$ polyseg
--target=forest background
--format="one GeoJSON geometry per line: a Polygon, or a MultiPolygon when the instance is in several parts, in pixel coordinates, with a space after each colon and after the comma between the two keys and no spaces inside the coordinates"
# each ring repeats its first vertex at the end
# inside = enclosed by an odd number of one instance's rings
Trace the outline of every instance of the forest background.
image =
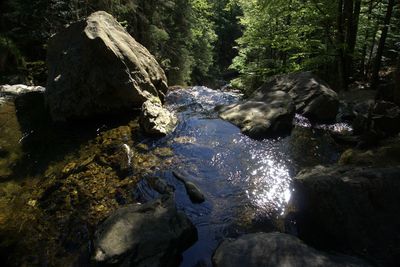
{"type": "Polygon", "coordinates": [[[47,77],[45,64],[47,40],[50,36],[71,23],[82,19],[97,10],[104,10],[114,15],[133,37],[150,50],[165,70],[170,85],[188,85],[201,84],[218,86],[229,80],[232,86],[240,88],[249,93],[273,75],[301,71],[313,71],[329,82],[334,89],[338,91],[360,86],[376,89],[383,94],[390,94],[390,98],[399,103],[400,80],[400,2],[395,0],[181,0],[38,0],[34,1],[16,0],[4,0],[0,5],[0,84],[17,82],[44,85],[47,77]],[[388,93],[385,88],[395,88],[388,93]]]}

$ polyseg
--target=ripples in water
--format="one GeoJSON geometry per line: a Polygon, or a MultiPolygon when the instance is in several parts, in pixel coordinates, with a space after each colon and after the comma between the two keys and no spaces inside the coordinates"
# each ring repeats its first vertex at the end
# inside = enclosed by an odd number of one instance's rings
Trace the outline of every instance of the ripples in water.
{"type": "Polygon", "coordinates": [[[273,230],[273,220],[283,213],[290,199],[292,178],[300,168],[323,163],[330,163],[337,160],[338,150],[325,130],[342,131],[346,126],[334,125],[312,126],[304,117],[296,116],[295,127],[291,136],[272,140],[257,141],[243,135],[237,127],[220,119],[214,110],[215,106],[235,103],[241,99],[243,95],[232,92],[224,92],[198,86],[192,88],[173,91],[167,97],[167,107],[178,114],[180,122],[175,132],[170,136],[152,144],[154,146],[169,145],[179,159],[177,167],[184,170],[194,177],[196,183],[204,192],[207,200],[204,204],[194,205],[189,200],[182,185],[167,171],[163,175],[167,182],[177,188],[176,193],[177,204],[191,219],[198,229],[199,241],[184,254],[184,260],[181,266],[194,266],[200,262],[207,266],[211,266],[210,258],[217,245],[223,238],[235,236],[245,232],[273,230]]]}

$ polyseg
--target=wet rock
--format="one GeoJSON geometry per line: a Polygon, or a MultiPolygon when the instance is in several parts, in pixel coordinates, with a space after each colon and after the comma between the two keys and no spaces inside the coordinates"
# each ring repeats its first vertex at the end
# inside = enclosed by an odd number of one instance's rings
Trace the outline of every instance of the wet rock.
{"type": "Polygon", "coordinates": [[[155,149],[152,152],[157,156],[166,158],[167,157],[172,157],[174,154],[173,150],[169,147],[159,147],[155,149]]]}
{"type": "Polygon", "coordinates": [[[242,236],[236,240],[232,239],[224,240],[217,249],[213,257],[214,267],[254,267],[267,266],[271,267],[290,266],[328,267],[339,266],[347,267],[354,266],[370,266],[362,260],[346,256],[334,256],[316,250],[308,246],[296,237],[280,233],[256,233],[242,236]]]}
{"type": "Polygon", "coordinates": [[[250,99],[247,101],[240,103],[218,108],[219,114],[222,119],[229,121],[239,127],[243,133],[253,138],[258,139],[273,137],[277,135],[289,134],[293,126],[292,122],[295,115],[295,109],[291,97],[286,93],[282,91],[273,91],[265,94],[262,99],[250,99]]]}
{"type": "Polygon", "coordinates": [[[48,44],[47,62],[49,73],[46,91],[46,100],[53,120],[66,120],[70,118],[81,118],[101,114],[135,109],[139,109],[145,101],[152,97],[156,97],[163,101],[168,88],[165,74],[155,59],[146,48],[134,40],[120,24],[109,14],[103,11],[99,11],[92,14],[85,20],[73,24],[51,38],[48,44]]]}
{"type": "Polygon", "coordinates": [[[177,266],[177,260],[182,252],[195,242],[197,238],[197,233],[196,229],[186,216],[182,213],[177,211],[172,198],[170,197],[141,205],[139,204],[130,205],[119,209],[101,224],[96,232],[96,237],[94,245],[95,253],[94,260],[99,263],[119,263],[123,262],[124,266],[152,266],[156,267],[177,266]]]}
{"type": "Polygon", "coordinates": [[[151,188],[158,192],[160,194],[169,194],[173,193],[174,189],[171,185],[168,185],[166,181],[158,177],[147,177],[146,179],[151,188]]]}
{"type": "Polygon", "coordinates": [[[17,96],[20,95],[32,92],[44,92],[45,90],[45,88],[40,86],[29,86],[21,84],[17,84],[15,85],[0,85],[0,96],[3,95],[17,96]]]}
{"type": "Polygon", "coordinates": [[[324,82],[315,75],[310,72],[301,72],[291,74],[274,76],[266,83],[254,92],[250,97],[253,101],[263,101],[269,98],[269,93],[273,91],[283,91],[288,93],[295,103],[296,112],[308,118],[313,121],[319,122],[334,121],[338,112],[339,104],[339,99],[337,94],[324,82]]]}
{"type": "Polygon", "coordinates": [[[337,166],[327,167],[319,166],[312,169],[307,169],[299,173],[294,181],[294,191],[290,204],[293,211],[287,216],[295,221],[299,237],[314,246],[346,252],[350,252],[368,257],[380,265],[385,266],[397,266],[400,255],[398,248],[400,241],[400,234],[398,230],[400,223],[400,193],[400,167],[371,167],[337,166]]]}
{"type": "Polygon", "coordinates": [[[205,199],[204,194],[203,194],[198,186],[192,182],[188,180],[189,175],[185,173],[176,171],[173,171],[173,175],[179,180],[184,183],[185,187],[185,188],[190,199],[193,203],[201,203],[205,201],[205,199]]]}
{"type": "Polygon", "coordinates": [[[119,177],[124,178],[128,176],[128,175],[132,173],[132,159],[134,155],[130,147],[126,144],[122,144],[118,142],[109,144],[105,148],[103,154],[98,156],[98,160],[102,165],[107,166],[111,166],[115,170],[119,177]]]}
{"type": "Polygon", "coordinates": [[[174,131],[178,121],[175,115],[162,106],[161,102],[157,98],[153,98],[148,100],[144,103],[142,107],[142,111],[140,119],[140,124],[142,128],[147,134],[157,136],[165,136],[174,131]]]}

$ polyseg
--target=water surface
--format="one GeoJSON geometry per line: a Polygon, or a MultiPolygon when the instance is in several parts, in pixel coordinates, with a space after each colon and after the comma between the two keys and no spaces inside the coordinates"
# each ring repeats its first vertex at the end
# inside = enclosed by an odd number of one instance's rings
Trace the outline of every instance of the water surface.
{"type": "Polygon", "coordinates": [[[167,97],[167,107],[178,114],[180,123],[173,134],[161,140],[149,142],[149,146],[166,146],[172,148],[174,153],[179,159],[174,168],[189,173],[192,179],[203,191],[207,200],[202,204],[191,203],[181,183],[175,179],[169,169],[159,174],[177,188],[176,193],[178,207],[186,213],[197,227],[199,234],[199,240],[193,247],[186,251],[181,266],[188,267],[198,265],[211,266],[210,257],[220,241],[226,237],[234,237],[247,232],[275,230],[274,222],[284,211],[291,195],[291,179],[301,168],[318,164],[335,162],[338,157],[338,150],[326,130],[332,128],[341,130],[341,126],[323,126],[313,129],[307,120],[300,116],[296,116],[296,126],[291,136],[283,138],[256,141],[240,133],[239,129],[230,123],[219,119],[214,109],[217,105],[234,103],[240,100],[240,93],[216,91],[205,87],[194,87],[170,92],[167,97]]]}

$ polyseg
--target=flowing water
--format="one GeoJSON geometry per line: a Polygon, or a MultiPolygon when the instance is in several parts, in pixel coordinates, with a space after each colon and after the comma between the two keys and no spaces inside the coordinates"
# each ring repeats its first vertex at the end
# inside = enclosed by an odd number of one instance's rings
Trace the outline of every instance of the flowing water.
{"type": "MultiPolygon", "coordinates": [[[[175,195],[178,208],[186,213],[197,228],[199,236],[198,242],[184,253],[181,267],[211,266],[211,256],[220,241],[227,237],[235,237],[243,233],[275,230],[278,217],[283,214],[291,195],[291,180],[301,168],[337,162],[340,150],[330,136],[329,131],[341,131],[350,130],[344,124],[312,126],[305,118],[296,115],[296,126],[290,136],[260,141],[253,140],[242,134],[236,126],[220,119],[214,110],[216,106],[238,102],[242,96],[236,92],[217,91],[201,86],[171,91],[167,97],[166,107],[176,113],[180,122],[173,134],[158,140],[143,137],[134,133],[137,127],[128,119],[117,122],[109,120],[72,128],[32,127],[22,119],[22,114],[6,117],[16,111],[15,105],[0,99],[0,121],[7,124],[0,126],[0,149],[11,151],[11,155],[0,157],[0,177],[8,177],[0,183],[0,224],[7,220],[4,210],[16,208],[9,203],[15,200],[19,188],[27,185],[26,179],[34,180],[33,185],[42,188],[43,177],[56,177],[53,165],[61,166],[64,182],[52,184],[38,200],[28,194],[20,205],[28,205],[37,208],[37,201],[62,203],[51,209],[63,214],[63,222],[75,204],[76,192],[83,194],[90,204],[82,213],[99,214],[98,221],[111,210],[132,200],[146,201],[158,196],[157,192],[151,189],[145,180],[138,179],[139,169],[141,175],[157,175],[175,188],[175,195]],[[203,204],[193,204],[187,195],[183,184],[172,175],[173,170],[179,170],[189,174],[191,179],[204,193],[206,200],[203,204]],[[120,188],[128,188],[132,196],[127,196],[120,188]],[[86,171],[82,174],[71,172],[73,168],[86,171]],[[128,187],[132,181],[140,181],[133,187],[128,187]],[[52,196],[62,194],[62,201],[52,196]],[[14,184],[12,193],[5,190],[14,184]],[[12,179],[18,176],[21,181],[17,183],[12,179]],[[17,134],[6,129],[16,129],[17,134]],[[20,159],[13,163],[13,157],[20,159]],[[88,172],[90,177],[84,180],[88,172]],[[130,166],[137,166],[129,171],[130,166]]],[[[43,117],[36,118],[28,112],[28,121],[42,121],[43,117]]],[[[84,230],[78,229],[80,239],[84,230]]],[[[52,214],[44,203],[45,211],[52,214]]]]}
{"type": "MultiPolygon", "coordinates": [[[[206,202],[202,204],[192,204],[185,192],[183,185],[175,179],[169,170],[158,173],[176,188],[177,205],[188,215],[198,229],[199,239],[195,245],[184,253],[184,258],[181,266],[187,267],[196,266],[211,266],[210,257],[218,244],[224,237],[233,237],[246,232],[275,230],[274,222],[283,213],[291,195],[291,180],[298,170],[304,167],[325,163],[332,163],[338,160],[338,150],[326,130],[341,131],[347,129],[345,125],[323,126],[312,128],[305,118],[296,115],[296,126],[291,136],[270,140],[256,141],[240,133],[237,127],[218,118],[213,109],[218,105],[236,103],[242,96],[237,93],[217,91],[204,87],[194,87],[190,89],[172,91],[167,98],[167,106],[179,115],[180,123],[173,134],[161,140],[149,142],[149,146],[169,146],[180,160],[174,168],[189,173],[193,180],[203,191],[206,197],[206,202]]],[[[155,193],[146,189],[141,192],[153,198],[155,193]]]]}

